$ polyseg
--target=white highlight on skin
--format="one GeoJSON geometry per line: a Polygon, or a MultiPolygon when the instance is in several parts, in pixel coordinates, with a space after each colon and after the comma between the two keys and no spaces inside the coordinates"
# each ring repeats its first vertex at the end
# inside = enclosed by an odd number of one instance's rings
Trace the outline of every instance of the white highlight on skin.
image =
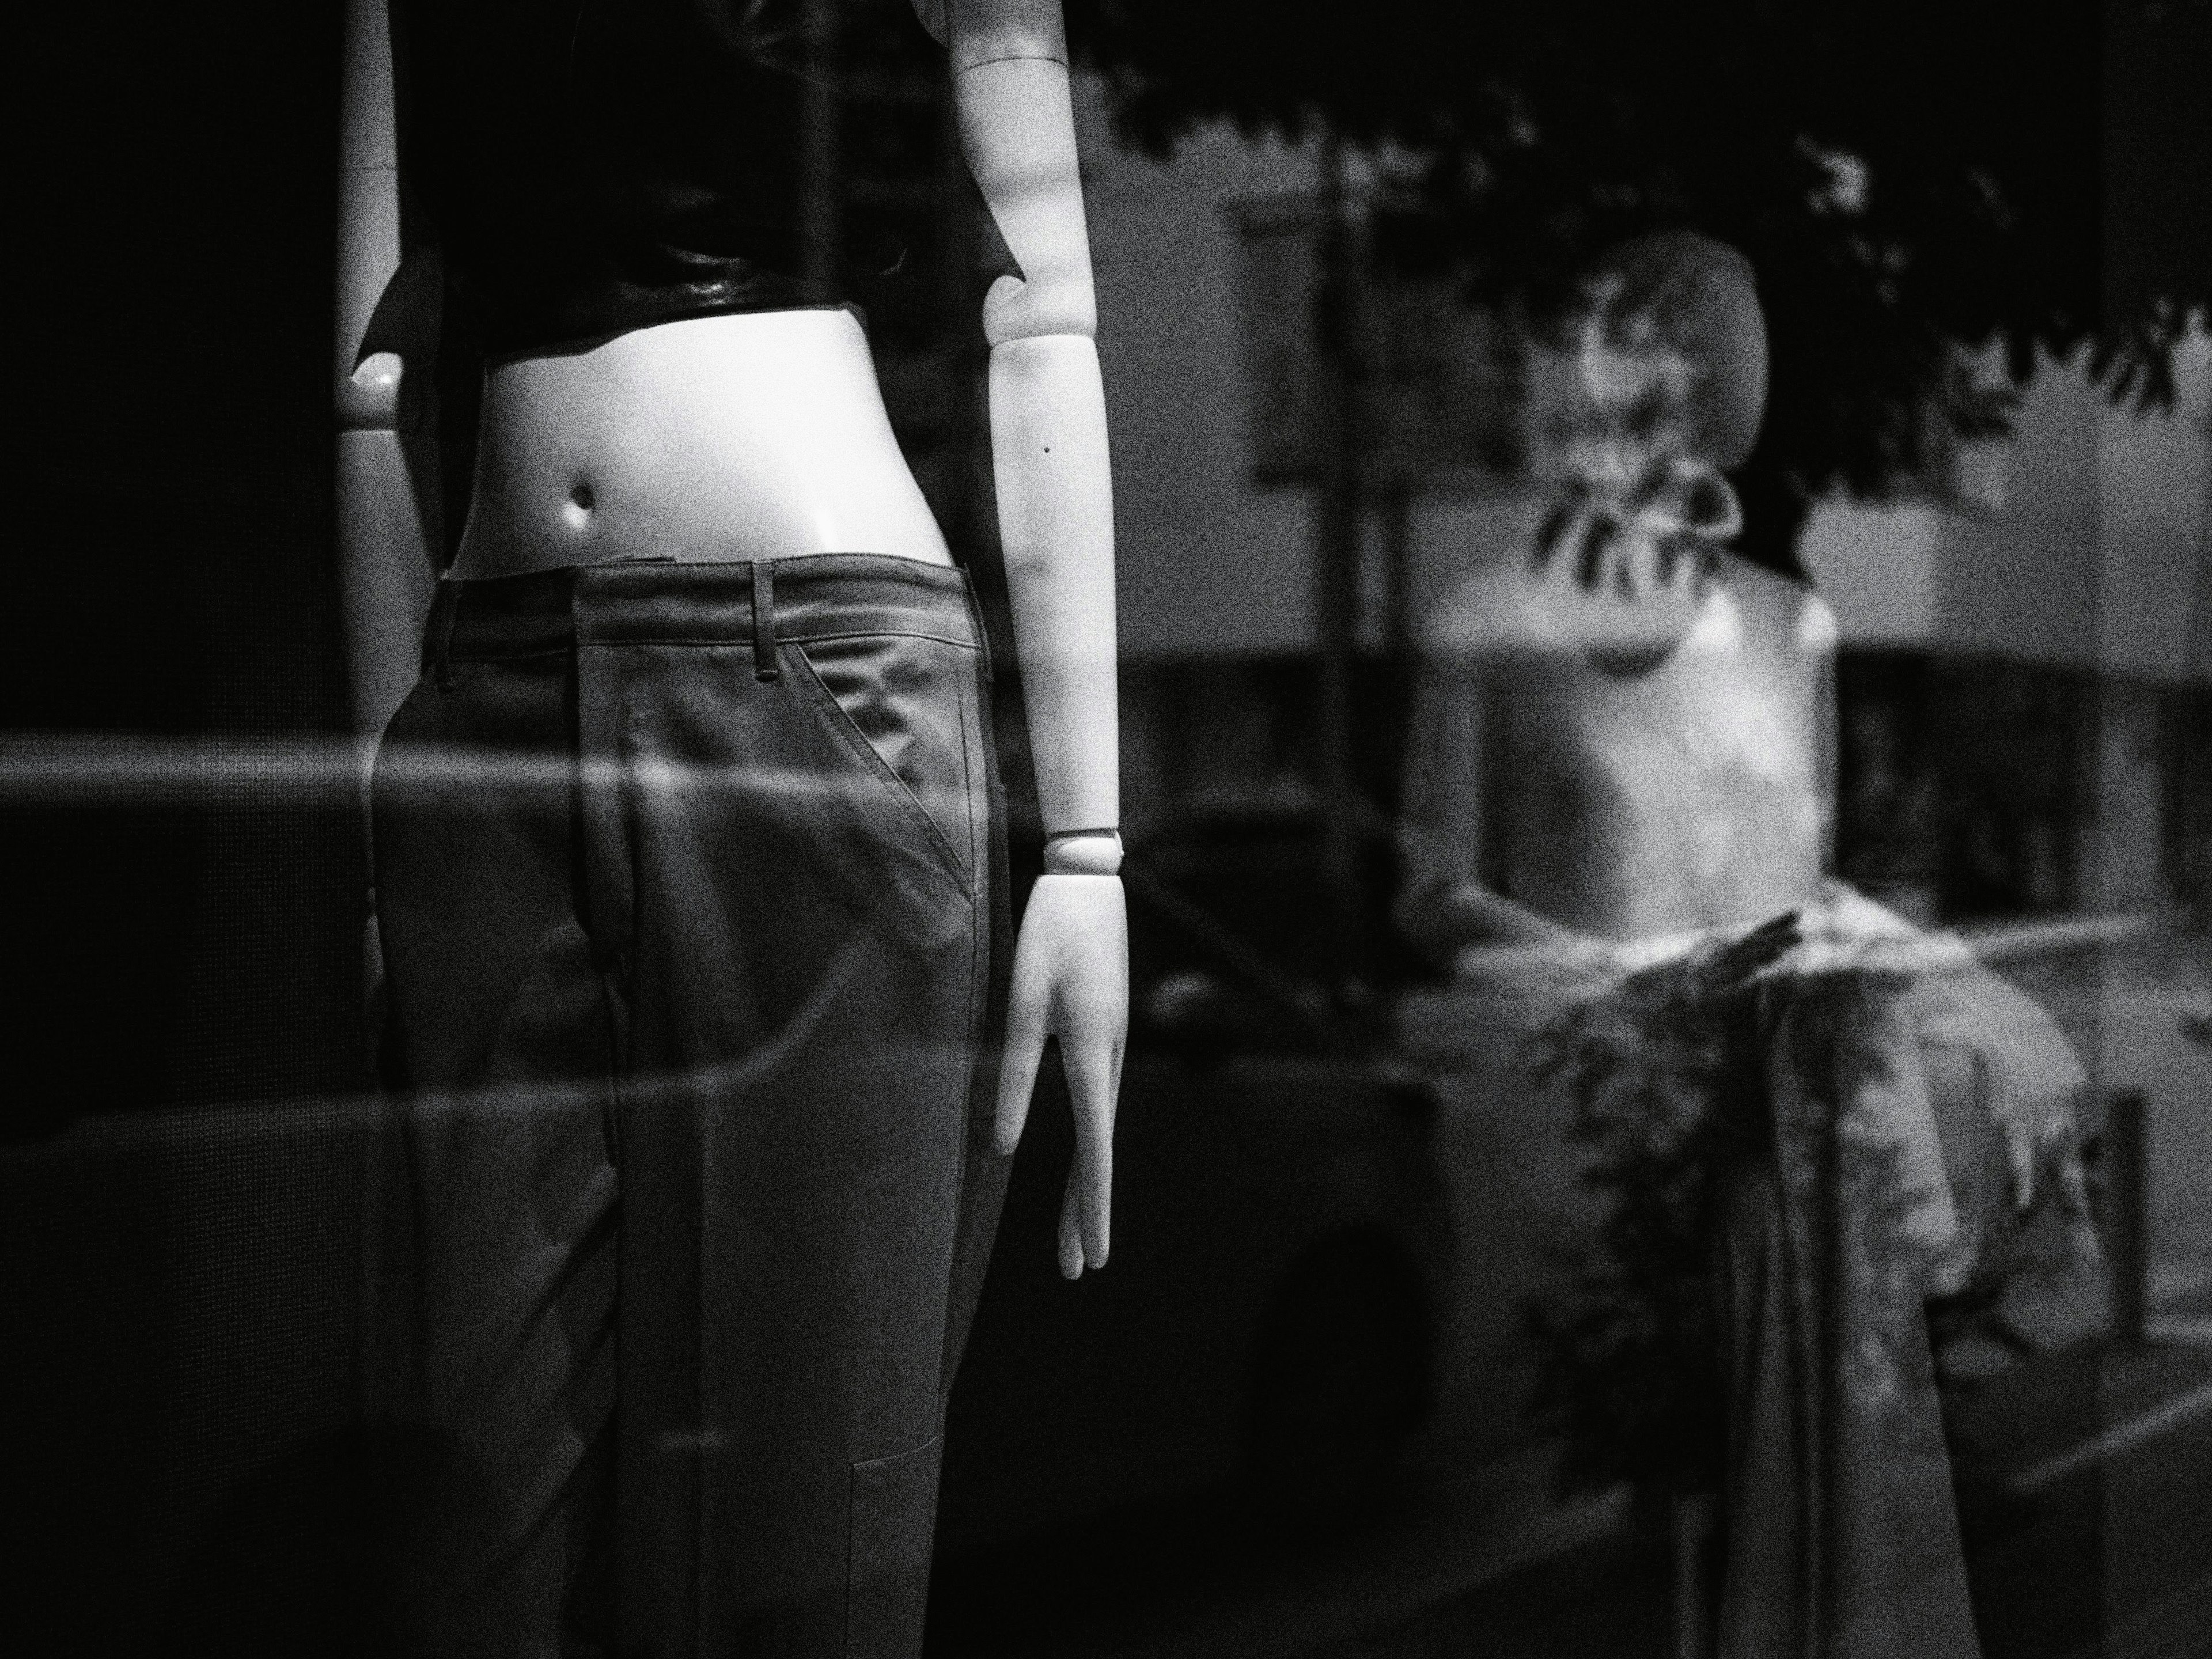
{"type": "MultiPolygon", "coordinates": [[[[1704,728],[1700,746],[1724,754],[1753,776],[1783,784],[1796,783],[1802,763],[1802,746],[1784,709],[1770,698],[1738,696],[1704,700],[1698,713],[1704,728]]],[[[1725,586],[1716,587],[1684,642],[1684,650],[1715,656],[1739,655],[1745,641],[1741,605],[1725,586]]]]}
{"type": "Polygon", "coordinates": [[[356,386],[396,392],[403,374],[402,360],[392,353],[379,352],[364,358],[353,370],[350,379],[356,386]]]}
{"type": "MultiPolygon", "coordinates": [[[[1741,650],[1744,641],[1744,628],[1741,607],[1735,597],[1723,585],[1712,587],[1682,643],[1684,650],[1716,654],[1735,654],[1741,650]]],[[[1748,699],[1735,700],[1738,705],[1749,702],[1748,699]]]]}
{"type": "Polygon", "coordinates": [[[1834,652],[1840,644],[1840,628],[1832,607],[1817,596],[1811,596],[1802,607],[1796,633],[1796,644],[1806,653],[1824,655],[1834,652]]]}

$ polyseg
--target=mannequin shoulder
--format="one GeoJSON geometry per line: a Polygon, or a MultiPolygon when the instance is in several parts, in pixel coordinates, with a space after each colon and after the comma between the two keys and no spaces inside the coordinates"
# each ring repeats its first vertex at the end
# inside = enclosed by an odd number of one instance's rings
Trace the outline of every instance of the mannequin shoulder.
{"type": "Polygon", "coordinates": [[[1839,625],[1832,607],[1807,580],[1779,574],[1732,554],[1723,555],[1723,569],[1743,616],[1747,634],[1777,653],[1825,659],[1834,655],[1840,639],[1839,625]]]}

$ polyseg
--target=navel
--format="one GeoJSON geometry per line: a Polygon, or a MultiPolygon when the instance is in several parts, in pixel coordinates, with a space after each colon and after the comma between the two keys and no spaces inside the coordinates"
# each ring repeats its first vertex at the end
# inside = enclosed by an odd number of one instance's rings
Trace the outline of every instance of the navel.
{"type": "Polygon", "coordinates": [[[580,480],[572,484],[562,508],[562,518],[571,531],[586,532],[591,527],[596,503],[595,493],[588,482],[580,480]]]}

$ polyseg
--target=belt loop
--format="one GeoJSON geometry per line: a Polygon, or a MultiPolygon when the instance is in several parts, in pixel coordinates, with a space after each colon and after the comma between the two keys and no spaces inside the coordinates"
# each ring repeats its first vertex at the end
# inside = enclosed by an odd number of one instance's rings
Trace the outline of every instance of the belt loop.
{"type": "Polygon", "coordinates": [[[775,681],[780,675],[774,617],[773,561],[755,560],[751,563],[753,647],[757,681],[775,681]]]}
{"type": "Polygon", "coordinates": [[[974,580],[964,566],[955,566],[961,580],[963,594],[974,633],[981,679],[987,686],[994,680],[993,659],[990,638],[980,594],[974,580]]]}
{"type": "Polygon", "coordinates": [[[441,579],[435,590],[423,637],[422,667],[442,693],[455,689],[449,652],[463,583],[452,579],[441,579]]]}

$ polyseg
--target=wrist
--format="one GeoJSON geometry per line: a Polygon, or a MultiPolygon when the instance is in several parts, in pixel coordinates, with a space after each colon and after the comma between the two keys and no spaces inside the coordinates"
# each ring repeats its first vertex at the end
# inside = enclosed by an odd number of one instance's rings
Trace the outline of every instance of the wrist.
{"type": "Polygon", "coordinates": [[[1122,850],[1118,830],[1101,827],[1079,830],[1048,836],[1044,852],[1044,868],[1047,874],[1086,874],[1112,876],[1119,873],[1122,850]]]}

